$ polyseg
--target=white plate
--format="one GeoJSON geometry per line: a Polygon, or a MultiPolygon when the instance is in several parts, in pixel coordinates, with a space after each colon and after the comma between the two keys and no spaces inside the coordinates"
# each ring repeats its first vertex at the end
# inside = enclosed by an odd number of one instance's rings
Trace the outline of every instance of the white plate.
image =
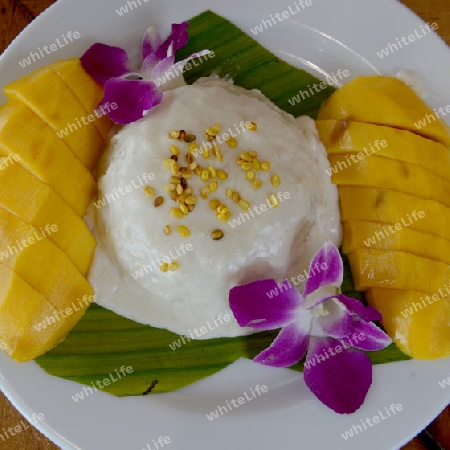
{"type": "MultiPolygon", "coordinates": [[[[428,362],[410,361],[374,367],[374,382],[363,407],[350,417],[334,414],[315,399],[305,386],[302,375],[286,370],[257,366],[248,361],[241,360],[215,376],[174,393],[142,397],[118,398],[98,392],[77,403],[70,397],[81,390],[81,385],[49,376],[33,362],[18,365],[0,353],[1,377],[0,387],[28,419],[34,413],[43,413],[46,421],[38,423],[39,429],[64,449],[103,450],[129,450],[156,449],[152,441],[161,436],[171,438],[171,443],[161,448],[186,450],[203,449],[228,450],[290,448],[391,450],[408,441],[432,420],[450,402],[450,387],[441,388],[439,382],[450,375],[450,359],[428,362]],[[211,422],[205,415],[258,385],[268,385],[269,392],[211,422]],[[383,413],[392,404],[402,404],[402,411],[346,440],[340,435],[365,419],[383,413]]],[[[411,69],[421,73],[431,94],[426,98],[433,107],[449,105],[450,51],[437,36],[429,35],[383,59],[376,53],[397,39],[420,30],[421,21],[403,6],[391,0],[313,0],[312,6],[256,36],[261,43],[289,62],[326,74],[347,68],[353,76],[377,72],[393,76],[399,69],[411,69]]],[[[81,55],[88,46],[99,41],[136,50],[143,31],[152,22],[167,31],[170,23],[185,20],[209,8],[231,20],[252,36],[250,29],[276,13],[295,8],[295,2],[272,0],[229,0],[222,2],[215,0],[134,0],[142,5],[120,17],[115,10],[125,4],[125,0],[60,0],[30,25],[0,58],[0,86],[37,68],[57,60],[81,55]],[[32,51],[54,42],[69,31],[79,31],[82,38],[23,69],[18,63],[32,51]]]]}

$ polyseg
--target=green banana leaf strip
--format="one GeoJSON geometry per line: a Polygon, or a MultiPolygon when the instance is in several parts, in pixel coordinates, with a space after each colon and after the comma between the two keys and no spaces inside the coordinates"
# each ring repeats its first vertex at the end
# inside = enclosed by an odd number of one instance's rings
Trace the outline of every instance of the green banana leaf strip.
{"type": "MultiPolygon", "coordinates": [[[[214,339],[197,341],[163,330],[134,322],[93,304],[62,344],[37,359],[37,363],[50,374],[91,386],[118,396],[141,395],[158,379],[151,393],[169,392],[178,389],[216,373],[242,357],[251,359],[272,343],[278,331],[266,332],[244,337],[214,339]],[[126,376],[117,376],[123,366],[130,369],[126,376]],[[106,379],[116,380],[107,385],[106,379]]],[[[182,59],[197,51],[207,48],[215,52],[215,57],[198,64],[185,74],[186,82],[191,83],[201,77],[215,73],[221,76],[231,76],[236,84],[248,89],[257,88],[282,109],[296,116],[305,114],[315,117],[320,105],[335,89],[330,87],[294,106],[289,103],[290,99],[312,84],[320,82],[317,78],[280,60],[227,20],[207,10],[189,21],[189,43],[177,53],[177,60],[182,59]]],[[[378,364],[409,359],[394,344],[381,351],[368,353],[373,363],[378,364]]],[[[363,294],[354,290],[348,263],[344,256],[345,270],[343,293],[364,301],[363,294]]],[[[301,362],[290,369],[300,371],[304,370],[301,362]]]]}

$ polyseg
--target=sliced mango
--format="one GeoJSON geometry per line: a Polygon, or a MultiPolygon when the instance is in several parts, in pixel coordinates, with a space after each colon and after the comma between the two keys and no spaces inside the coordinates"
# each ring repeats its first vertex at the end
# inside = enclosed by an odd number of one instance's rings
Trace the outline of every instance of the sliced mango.
{"type": "Polygon", "coordinates": [[[15,155],[20,155],[19,163],[38,178],[57,192],[79,216],[83,216],[88,205],[96,192],[97,186],[91,174],[73,155],[69,148],[56,136],[54,132],[27,107],[20,103],[10,101],[0,107],[0,156],[15,155]]]}
{"type": "Polygon", "coordinates": [[[31,360],[47,352],[62,341],[71,329],[68,322],[60,318],[57,310],[46,300],[44,296],[31,287],[26,281],[5,265],[0,264],[0,337],[6,345],[6,353],[16,361],[23,362],[31,360]]]}
{"type": "Polygon", "coordinates": [[[396,289],[412,290],[426,293],[435,292],[450,282],[450,266],[444,263],[414,255],[409,253],[397,251],[387,251],[375,249],[357,249],[348,255],[356,290],[365,290],[372,287],[380,287],[396,289]]]}
{"type": "Polygon", "coordinates": [[[388,159],[372,155],[353,164],[348,155],[329,155],[329,158],[331,167],[342,168],[332,175],[332,182],[338,185],[355,186],[375,187],[388,189],[403,192],[423,199],[434,200],[450,207],[450,182],[436,176],[427,170],[419,166],[405,162],[388,159]]]}
{"type": "Polygon", "coordinates": [[[366,295],[369,304],[378,309],[383,316],[382,323],[388,333],[403,352],[416,359],[432,359],[450,356],[450,341],[449,337],[450,327],[450,303],[448,299],[450,291],[443,287],[434,293],[426,294],[414,291],[377,288],[369,289],[366,295]]]}
{"type": "Polygon", "coordinates": [[[355,220],[343,222],[343,237],[342,250],[346,255],[357,249],[371,248],[380,250],[395,251],[402,251],[426,258],[450,264],[450,240],[445,239],[405,227],[403,223],[389,225],[368,221],[355,220]]]}
{"type": "Polygon", "coordinates": [[[49,226],[56,225],[57,232],[49,234],[48,238],[64,252],[83,276],[87,275],[96,245],[96,241],[83,220],[47,185],[43,183],[17,163],[11,163],[9,159],[0,160],[0,164],[3,168],[0,172],[0,206],[38,229],[44,229],[49,226]]]}
{"type": "Polygon", "coordinates": [[[411,131],[446,145],[450,147],[450,137],[449,128],[427,104],[410,88],[404,83],[396,78],[380,76],[372,76],[370,77],[359,77],[349,82],[332,94],[322,105],[318,115],[318,119],[345,120],[383,125],[411,131]]]}
{"type": "Polygon", "coordinates": [[[51,68],[45,67],[34,72],[4,87],[5,95],[10,99],[22,102],[28,107],[57,133],[59,138],[65,142],[79,161],[90,171],[94,169],[103,151],[105,144],[96,127],[88,117],[93,111],[86,111],[61,78],[51,68]]]}
{"type": "Polygon", "coordinates": [[[422,167],[446,180],[450,181],[450,152],[446,146],[408,131],[382,126],[358,122],[327,120],[320,120],[315,122],[321,139],[325,146],[329,155],[353,154],[352,161],[357,161],[372,155],[411,163],[422,167]]]}
{"type": "Polygon", "coordinates": [[[5,210],[0,209],[0,250],[0,264],[5,265],[15,272],[46,298],[51,305],[58,310],[64,310],[74,304],[80,308],[66,317],[70,327],[74,326],[82,316],[89,303],[83,304],[82,299],[93,295],[93,289],[88,282],[80,273],[61,250],[57,247],[39,230],[5,210]]]}
{"type": "Polygon", "coordinates": [[[341,221],[356,220],[363,220],[391,225],[399,223],[406,228],[408,224],[411,229],[434,235],[449,240],[450,209],[440,203],[430,200],[425,200],[400,192],[384,189],[372,188],[339,186],[341,221]],[[416,219],[421,211],[425,212],[425,217],[416,219]]]}
{"type": "MultiPolygon", "coordinates": [[[[96,110],[103,97],[104,90],[103,87],[87,74],[83,68],[79,59],[76,58],[57,62],[47,67],[58,74],[83,106],[85,110],[91,114],[96,110]]],[[[104,141],[107,141],[113,124],[108,115],[103,115],[93,122],[97,129],[100,133],[104,141]]]]}

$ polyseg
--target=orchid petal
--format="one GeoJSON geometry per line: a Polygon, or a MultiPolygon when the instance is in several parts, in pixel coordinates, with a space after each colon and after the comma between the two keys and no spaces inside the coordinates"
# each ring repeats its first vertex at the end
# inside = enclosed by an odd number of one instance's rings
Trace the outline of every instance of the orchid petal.
{"type": "Polygon", "coordinates": [[[150,54],[144,59],[141,67],[141,71],[145,79],[151,79],[153,76],[153,71],[158,64],[161,60],[154,54],[150,54]]]}
{"type": "Polygon", "coordinates": [[[189,25],[187,21],[179,24],[172,24],[172,30],[170,35],[159,47],[154,53],[159,60],[163,60],[165,58],[169,56],[174,56],[176,51],[186,45],[188,41],[188,34],[187,29],[189,25]]]}
{"type": "Polygon", "coordinates": [[[140,80],[129,80],[121,78],[116,78],[108,81],[105,85],[104,97],[100,105],[103,106],[108,104],[112,105],[115,104],[116,108],[109,111],[109,116],[115,123],[122,124],[127,124],[141,119],[146,111],[151,109],[162,101],[162,91],[152,82],[140,80]]]}
{"type": "Polygon", "coordinates": [[[357,350],[344,350],[336,339],[311,337],[304,372],[304,379],[307,386],[321,402],[336,412],[342,414],[349,414],[355,412],[363,403],[372,382],[372,363],[366,354],[357,350]],[[339,350],[329,356],[329,349],[339,350]]]}
{"type": "Polygon", "coordinates": [[[347,344],[364,351],[375,351],[383,349],[389,346],[392,342],[391,338],[382,330],[379,327],[372,323],[361,320],[353,320],[353,329],[352,336],[341,340],[347,344]]]}
{"type": "Polygon", "coordinates": [[[128,57],[124,49],[99,43],[96,43],[87,50],[80,59],[82,65],[84,69],[94,80],[103,85],[110,79],[113,78],[120,77],[130,72],[130,68],[128,66],[128,57]]]}
{"type": "Polygon", "coordinates": [[[315,322],[315,324],[320,331],[333,338],[342,338],[348,336],[353,330],[353,322],[352,317],[345,308],[342,307],[340,303],[330,300],[332,301],[327,302],[326,307],[327,314],[318,316],[315,322]]]}
{"type": "Polygon", "coordinates": [[[274,279],[267,279],[258,281],[248,284],[232,288],[229,293],[229,303],[235,317],[240,326],[245,327],[249,326],[261,330],[271,330],[279,328],[290,323],[297,317],[298,313],[296,309],[301,303],[303,299],[300,293],[287,280],[278,285],[274,279]]]}
{"type": "Polygon", "coordinates": [[[331,242],[327,242],[318,251],[311,262],[307,279],[303,294],[304,298],[319,288],[326,285],[330,285],[338,287],[342,284],[343,278],[343,265],[341,257],[337,248],[331,242]]]}
{"type": "Polygon", "coordinates": [[[156,27],[152,24],[146,31],[143,37],[142,46],[142,61],[144,61],[149,55],[154,53],[161,45],[163,41],[156,27]]]}
{"type": "Polygon", "coordinates": [[[382,317],[380,312],[376,309],[370,306],[366,306],[360,301],[354,298],[348,297],[343,294],[339,294],[333,297],[335,298],[344,305],[351,314],[360,316],[364,320],[368,322],[375,321],[380,321],[382,317]]]}
{"type": "Polygon", "coordinates": [[[160,78],[165,80],[165,76],[166,77],[168,72],[170,72],[174,73],[174,77],[177,75],[174,72],[175,67],[174,66],[175,57],[174,56],[170,56],[157,63],[152,72],[152,79],[156,81],[160,78]]]}
{"type": "Polygon", "coordinates": [[[303,324],[307,326],[302,330],[298,323],[293,323],[283,328],[269,348],[268,348],[256,356],[253,361],[260,364],[275,367],[288,367],[294,365],[302,359],[306,352],[309,340],[309,327],[307,321],[303,324]]]}

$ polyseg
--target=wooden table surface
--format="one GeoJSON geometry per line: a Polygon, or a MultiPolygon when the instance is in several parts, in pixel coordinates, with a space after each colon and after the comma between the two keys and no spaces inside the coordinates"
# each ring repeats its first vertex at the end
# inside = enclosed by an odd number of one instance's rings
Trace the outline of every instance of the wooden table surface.
{"type": "MultiPolygon", "coordinates": [[[[54,2],[54,0],[0,0],[0,54],[6,48],[16,35],[38,15],[54,2]]],[[[439,449],[450,450],[450,405],[431,425],[401,450],[432,450],[439,449]]],[[[404,4],[408,6],[427,22],[437,22],[439,26],[437,31],[450,46],[450,0],[403,0],[404,4]]],[[[4,443],[0,438],[0,450],[55,450],[59,449],[30,425],[30,427],[10,438],[4,443]]],[[[4,430],[26,421],[4,396],[0,392],[0,429],[4,430]]]]}

